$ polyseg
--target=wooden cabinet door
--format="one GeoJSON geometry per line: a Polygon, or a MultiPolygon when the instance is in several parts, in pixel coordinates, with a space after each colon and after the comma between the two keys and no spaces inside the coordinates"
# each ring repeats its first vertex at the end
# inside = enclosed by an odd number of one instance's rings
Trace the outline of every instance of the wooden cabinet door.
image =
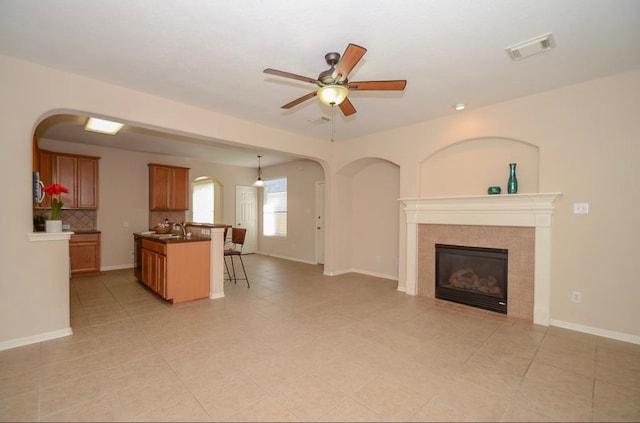
{"type": "Polygon", "coordinates": [[[142,277],[141,281],[150,288],[155,291],[156,279],[156,254],[152,251],[143,248],[141,252],[142,266],[142,277]]]}
{"type": "Polygon", "coordinates": [[[98,160],[89,158],[78,157],[77,162],[77,198],[76,207],[79,208],[96,209],[98,206],[98,160]]]}
{"type": "Polygon", "coordinates": [[[171,202],[170,206],[172,210],[189,210],[189,169],[185,168],[172,168],[172,173],[171,186],[172,190],[171,197],[171,202]]]}
{"type": "Polygon", "coordinates": [[[160,210],[177,211],[188,210],[189,206],[189,168],[178,167],[165,165],[149,164],[149,206],[151,211],[160,210]]]}
{"type": "Polygon", "coordinates": [[[60,193],[60,200],[64,203],[63,208],[73,208],[77,207],[76,196],[76,185],[77,163],[76,157],[65,155],[55,155],[55,180],[58,184],[62,185],[68,189],[68,193],[60,193]]]}
{"type": "Polygon", "coordinates": [[[100,234],[72,234],[69,245],[71,275],[100,273],[100,234]]]}
{"type": "Polygon", "coordinates": [[[171,174],[170,168],[161,166],[149,165],[149,204],[150,210],[170,210],[170,196],[171,174]]]}
{"type": "Polygon", "coordinates": [[[156,291],[161,297],[166,298],[167,292],[167,257],[156,253],[156,291]]]}
{"type": "MultiPolygon", "coordinates": [[[[46,186],[53,184],[53,155],[51,152],[43,150],[39,150],[39,173],[40,181],[46,186]]],[[[51,198],[49,195],[45,195],[43,201],[36,206],[39,208],[45,208],[50,209],[51,205],[51,198]]]]}

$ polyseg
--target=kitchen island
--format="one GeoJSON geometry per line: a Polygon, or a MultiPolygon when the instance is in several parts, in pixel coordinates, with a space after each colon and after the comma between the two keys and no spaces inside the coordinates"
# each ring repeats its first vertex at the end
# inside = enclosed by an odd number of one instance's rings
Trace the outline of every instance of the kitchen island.
{"type": "Polygon", "coordinates": [[[172,303],[178,303],[210,297],[211,256],[211,237],[194,235],[184,236],[169,234],[144,233],[134,233],[135,253],[136,262],[135,269],[135,276],[145,285],[166,300],[172,303]]]}

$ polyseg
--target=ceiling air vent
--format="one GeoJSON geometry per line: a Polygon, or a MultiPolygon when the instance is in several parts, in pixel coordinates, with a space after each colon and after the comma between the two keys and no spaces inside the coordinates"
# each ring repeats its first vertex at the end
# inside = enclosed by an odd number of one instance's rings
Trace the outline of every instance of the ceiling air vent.
{"type": "Polygon", "coordinates": [[[331,121],[332,120],[328,117],[324,116],[319,116],[321,117],[314,118],[309,120],[309,122],[317,125],[323,124],[331,121]]]}
{"type": "Polygon", "coordinates": [[[525,41],[513,46],[506,48],[507,53],[512,60],[517,61],[530,56],[547,51],[555,47],[555,41],[551,32],[541,36],[525,41]]]}

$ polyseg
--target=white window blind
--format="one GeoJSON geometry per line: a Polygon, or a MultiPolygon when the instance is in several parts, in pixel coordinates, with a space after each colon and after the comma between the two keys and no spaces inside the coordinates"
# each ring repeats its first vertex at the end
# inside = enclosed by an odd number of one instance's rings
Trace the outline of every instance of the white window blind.
{"type": "Polygon", "coordinates": [[[214,185],[212,179],[202,179],[204,180],[199,180],[193,183],[193,190],[192,194],[193,200],[193,221],[201,223],[214,223],[214,185]]]}
{"type": "Polygon", "coordinates": [[[285,237],[287,234],[287,177],[265,181],[263,201],[263,236],[280,236],[285,237]]]}

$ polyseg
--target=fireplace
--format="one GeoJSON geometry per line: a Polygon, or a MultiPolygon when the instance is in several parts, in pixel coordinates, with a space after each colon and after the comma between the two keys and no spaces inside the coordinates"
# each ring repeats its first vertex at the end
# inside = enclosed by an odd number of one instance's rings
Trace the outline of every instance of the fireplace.
{"type": "Polygon", "coordinates": [[[517,243],[523,238],[519,235],[510,237],[498,236],[495,247],[508,249],[510,253],[509,302],[508,315],[531,320],[538,325],[550,326],[551,258],[551,231],[555,200],[560,197],[562,193],[538,193],[530,194],[492,195],[401,199],[406,217],[406,274],[400,280],[398,290],[417,296],[422,289],[426,289],[426,297],[435,298],[434,273],[422,283],[419,275],[435,272],[434,265],[435,243],[453,245],[488,245],[486,234],[492,234],[495,226],[517,231],[530,230],[531,237],[526,233],[527,242],[531,245],[530,253],[523,253],[504,243],[505,239],[517,243]],[[419,228],[435,229],[434,241],[422,244],[419,228]],[[421,269],[422,256],[427,257],[432,268],[421,269]],[[454,241],[451,236],[451,228],[464,229],[454,241]],[[523,291],[523,281],[529,288],[523,291]],[[523,264],[526,272],[519,271],[523,264]],[[526,311],[522,306],[526,301],[526,311]]]}
{"type": "Polygon", "coordinates": [[[507,307],[508,249],[474,247],[440,244],[435,244],[435,297],[506,314],[507,307]]]}

